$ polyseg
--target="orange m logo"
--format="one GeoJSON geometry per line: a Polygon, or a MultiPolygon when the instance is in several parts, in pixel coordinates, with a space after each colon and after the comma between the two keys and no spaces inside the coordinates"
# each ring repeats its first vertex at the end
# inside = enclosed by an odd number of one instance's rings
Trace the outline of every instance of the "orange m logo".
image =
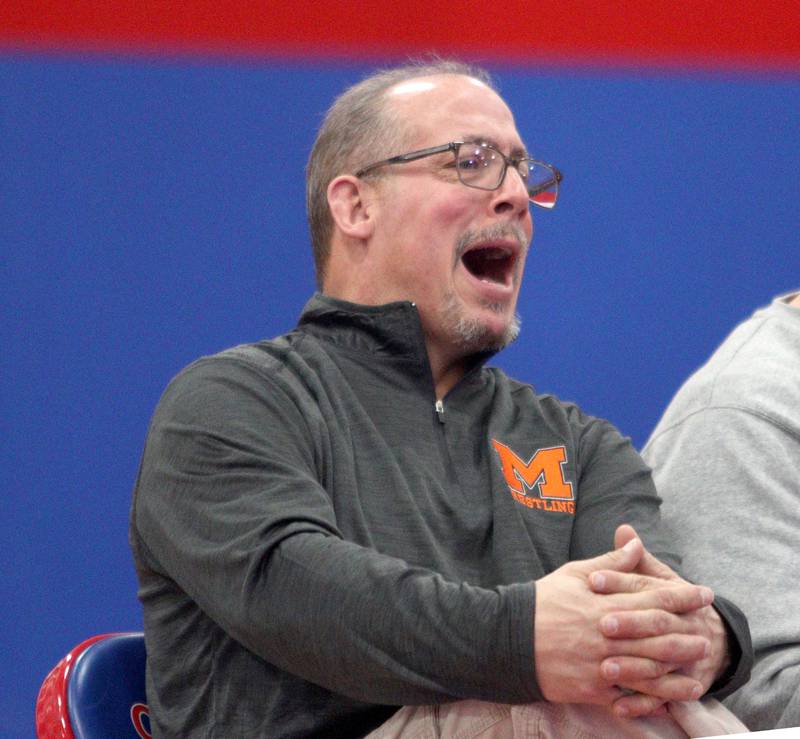
{"type": "Polygon", "coordinates": [[[526,464],[512,449],[492,438],[492,444],[499,455],[505,479],[513,493],[525,495],[525,488],[532,490],[537,487],[539,496],[544,499],[574,500],[572,484],[564,478],[563,465],[567,462],[566,449],[562,446],[540,449],[535,452],[526,464]]]}

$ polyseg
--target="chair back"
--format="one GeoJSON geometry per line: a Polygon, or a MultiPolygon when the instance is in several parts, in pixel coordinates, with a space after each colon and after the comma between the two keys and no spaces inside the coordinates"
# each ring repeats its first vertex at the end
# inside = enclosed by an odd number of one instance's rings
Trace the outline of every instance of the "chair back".
{"type": "Polygon", "coordinates": [[[36,729],[38,739],[96,739],[112,737],[123,739],[145,739],[150,737],[149,716],[145,694],[145,670],[146,656],[143,633],[98,634],[82,642],[74,648],[51,670],[40,688],[36,706],[36,729]]]}

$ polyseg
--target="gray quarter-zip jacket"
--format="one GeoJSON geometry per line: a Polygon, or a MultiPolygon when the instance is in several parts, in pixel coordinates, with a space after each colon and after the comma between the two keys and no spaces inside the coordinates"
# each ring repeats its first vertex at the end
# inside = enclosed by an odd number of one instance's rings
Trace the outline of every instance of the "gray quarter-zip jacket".
{"type": "MultiPolygon", "coordinates": [[[[679,565],[659,529],[659,502],[648,469],[628,442],[609,424],[483,365],[484,356],[437,407],[419,316],[410,302],[365,308],[318,295],[309,302],[296,329],[282,338],[234,348],[193,363],[171,382],[154,413],[134,494],[130,536],[140,584],[148,658],[147,689],[155,737],[360,737],[387,719],[397,706],[469,698],[514,703],[541,700],[534,668],[533,628],[536,580],[569,560],[592,557],[611,549],[616,525],[631,522],[654,553],[673,567],[679,565]]],[[[736,608],[718,598],[717,605],[736,637],[733,670],[718,694],[726,694],[744,681],[752,658],[745,620],[736,608]]]]}

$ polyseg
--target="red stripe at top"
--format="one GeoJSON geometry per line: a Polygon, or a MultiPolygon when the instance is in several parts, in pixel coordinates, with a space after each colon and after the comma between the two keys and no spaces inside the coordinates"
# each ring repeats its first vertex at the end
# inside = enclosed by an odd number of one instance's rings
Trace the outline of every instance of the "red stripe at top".
{"type": "Polygon", "coordinates": [[[179,52],[303,56],[372,57],[402,56],[429,51],[487,61],[683,65],[717,68],[743,67],[800,71],[800,1],[704,0],[685,1],[647,0],[608,3],[601,0],[552,0],[546,3],[511,1],[500,4],[473,1],[409,0],[398,2],[343,3],[229,2],[222,0],[169,1],[163,0],[6,0],[0,8],[0,43],[34,49],[179,52]]]}

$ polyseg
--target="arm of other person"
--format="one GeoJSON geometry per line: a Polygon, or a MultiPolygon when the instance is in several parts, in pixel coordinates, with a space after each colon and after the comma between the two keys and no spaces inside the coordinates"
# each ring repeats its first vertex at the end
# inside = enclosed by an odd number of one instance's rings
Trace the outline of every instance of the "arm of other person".
{"type": "Polygon", "coordinates": [[[725,701],[752,729],[800,726],[800,590],[796,585],[799,568],[800,498],[796,464],[800,458],[800,438],[797,432],[757,414],[737,408],[711,408],[692,415],[653,437],[644,451],[664,500],[664,519],[682,555],[685,575],[728,594],[748,613],[756,657],[751,681],[725,701]]]}

